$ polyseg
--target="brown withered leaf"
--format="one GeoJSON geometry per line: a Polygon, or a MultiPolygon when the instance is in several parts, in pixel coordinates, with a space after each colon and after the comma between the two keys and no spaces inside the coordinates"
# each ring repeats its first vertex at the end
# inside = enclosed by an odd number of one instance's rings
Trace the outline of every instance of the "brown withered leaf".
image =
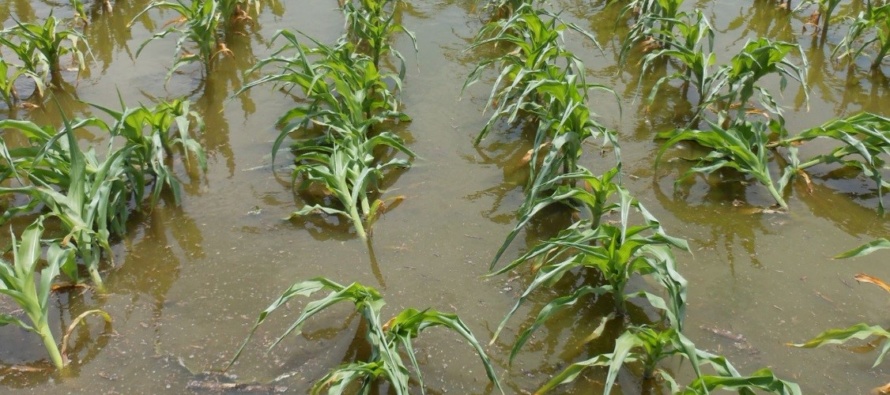
{"type": "Polygon", "coordinates": [[[890,292],[890,285],[880,279],[863,273],[859,273],[854,276],[854,279],[858,282],[862,283],[863,282],[867,283],[871,283],[878,286],[888,292],[890,292]]]}
{"type": "Polygon", "coordinates": [[[805,182],[808,193],[811,195],[814,193],[814,189],[812,181],[810,177],[805,171],[801,169],[802,170],[798,170],[798,173],[805,182]]]}
{"type": "Polygon", "coordinates": [[[873,395],[881,395],[890,394],[890,383],[889,383],[882,386],[874,388],[869,392],[873,395]]]}

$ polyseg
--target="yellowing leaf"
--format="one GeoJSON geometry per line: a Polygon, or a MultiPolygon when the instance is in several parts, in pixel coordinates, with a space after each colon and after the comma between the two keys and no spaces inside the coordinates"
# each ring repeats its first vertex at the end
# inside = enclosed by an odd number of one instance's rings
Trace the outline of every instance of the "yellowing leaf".
{"type": "Polygon", "coordinates": [[[854,279],[859,282],[871,283],[876,285],[888,292],[890,292],[890,286],[882,280],[878,278],[862,273],[860,273],[856,275],[855,274],[854,279]]]}

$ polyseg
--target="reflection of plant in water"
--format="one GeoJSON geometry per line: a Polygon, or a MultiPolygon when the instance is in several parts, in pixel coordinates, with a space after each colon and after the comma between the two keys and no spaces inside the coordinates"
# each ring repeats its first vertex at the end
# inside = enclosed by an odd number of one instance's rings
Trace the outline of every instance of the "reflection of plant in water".
{"type": "Polygon", "coordinates": [[[68,363],[64,352],[69,335],[77,325],[88,315],[95,314],[102,316],[107,322],[111,322],[110,316],[102,310],[88,310],[74,319],[63,337],[61,352],[49,326],[48,316],[52,282],[62,268],[75,266],[73,250],[69,248],[64,248],[57,243],[50,244],[47,254],[47,264],[44,268],[37,264],[42,253],[41,238],[44,230],[41,217],[26,228],[22,235],[22,243],[17,243],[13,234],[13,245],[14,261],[10,263],[0,259],[0,294],[10,297],[24,311],[31,323],[30,325],[12,315],[0,313],[0,326],[12,324],[39,335],[56,369],[61,370],[68,363]]]}
{"type": "Polygon", "coordinates": [[[821,29],[823,38],[827,35],[827,31],[832,20],[832,17],[841,0],[803,0],[797,7],[797,9],[801,9],[810,4],[816,4],[817,6],[816,10],[811,14],[806,25],[812,25],[814,28],[814,34],[821,29]],[[821,20],[823,26],[818,26],[821,20]]]}
{"type": "Polygon", "coordinates": [[[385,302],[377,290],[357,283],[344,286],[325,278],[316,279],[295,283],[260,314],[250,333],[229,363],[229,367],[237,360],[255,331],[270,314],[296,296],[310,296],[317,291],[330,290],[328,296],[309,303],[301,314],[269,348],[274,347],[290,334],[299,334],[306,320],[335,304],[345,301],[352,302],[365,320],[365,336],[371,349],[369,360],[350,362],[335,369],[316,382],[312,390],[313,394],[321,393],[326,387],[329,395],[347,393],[353,383],[360,384],[359,394],[368,394],[377,380],[386,380],[397,395],[406,395],[410,393],[409,383],[410,374],[400,350],[404,350],[416,375],[422,394],[425,388],[413,344],[413,339],[428,328],[442,326],[457,333],[472,346],[481,359],[488,377],[500,389],[500,383],[484,350],[466,325],[455,315],[428,309],[420,311],[410,308],[404,310],[386,322],[381,319],[380,315],[385,302]]]}

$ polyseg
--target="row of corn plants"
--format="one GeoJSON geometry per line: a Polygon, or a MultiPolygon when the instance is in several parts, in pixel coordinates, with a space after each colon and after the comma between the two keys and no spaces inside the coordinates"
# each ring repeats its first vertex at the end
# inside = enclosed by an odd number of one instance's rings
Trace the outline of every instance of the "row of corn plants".
{"type": "MultiPolygon", "coordinates": [[[[533,323],[518,334],[510,354],[511,362],[536,330],[556,313],[590,299],[594,302],[606,294],[614,300],[614,313],[603,320],[596,332],[601,332],[606,322],[617,315],[626,329],[615,341],[614,351],[573,364],[544,384],[536,393],[542,393],[574,380],[588,367],[603,366],[608,368],[604,393],[609,394],[623,364],[643,364],[645,379],[664,379],[672,393],[707,393],[717,388],[734,389],[744,394],[757,389],[783,394],[801,393],[797,385],[777,378],[766,368],[744,377],[724,358],[698,349],[683,333],[686,304],[686,281],[677,271],[672,249],[689,250],[686,241],[668,235],[655,217],[621,185],[621,162],[615,134],[592,118],[587,92],[590,88],[611,91],[605,86],[586,82],[584,65],[561,42],[563,30],[570,29],[594,39],[577,26],[562,22],[556,15],[523,3],[509,16],[492,22],[483,27],[471,49],[494,44],[505,54],[481,61],[469,76],[466,85],[479,81],[489,66],[500,67],[486,107],[495,106],[494,114],[484,128],[476,143],[502,121],[511,126],[521,117],[531,117],[538,127],[529,157],[530,175],[518,222],[492,260],[490,267],[492,276],[513,272],[522,266],[529,266],[534,277],[495,331],[492,342],[496,341],[512,316],[538,290],[549,287],[553,292],[561,278],[594,274],[574,286],[568,293],[560,293],[539,311],[533,323]],[[572,211],[575,221],[552,238],[542,241],[505,266],[497,269],[497,264],[514,238],[542,211],[559,207],[572,211]],[[617,164],[599,176],[579,164],[585,139],[600,136],[615,148],[617,164]],[[658,363],[675,355],[688,360],[697,377],[687,385],[681,386],[658,363]],[[635,324],[627,313],[629,300],[638,298],[647,301],[651,307],[662,312],[662,321],[635,324]],[[662,292],[628,291],[629,280],[646,275],[663,287],[662,292]],[[710,366],[715,373],[703,374],[702,366],[710,366]]],[[[629,9],[647,6],[654,9],[667,2],[634,2],[629,9]]]]}
{"type": "Polygon", "coordinates": [[[127,108],[122,102],[120,110],[94,105],[99,110],[111,117],[111,123],[96,117],[72,120],[63,117],[63,126],[58,129],[20,120],[0,120],[0,195],[10,203],[3,208],[2,222],[15,218],[39,216],[21,235],[22,243],[17,243],[13,232],[13,262],[0,261],[0,294],[10,297],[26,314],[30,323],[8,314],[0,314],[0,325],[13,324],[35,333],[42,339],[54,366],[59,370],[69,363],[64,351],[69,333],[88,315],[101,315],[109,324],[112,318],[103,310],[90,310],[75,318],[63,337],[61,352],[48,326],[49,299],[53,283],[60,274],[75,283],[83,282],[84,272],[101,293],[105,289],[100,269],[103,261],[113,264],[112,238],[125,236],[130,211],[150,209],[158,203],[165,189],[171,194],[174,205],[181,200],[181,186],[174,174],[174,159],[179,153],[187,166],[205,167],[203,149],[191,135],[202,128],[201,118],[189,108],[189,101],[175,100],[148,107],[127,108]],[[108,145],[101,153],[92,148],[83,150],[74,134],[85,131],[107,135],[108,145]],[[50,218],[60,231],[44,234],[44,218],[50,218]],[[38,262],[46,247],[46,265],[38,262]]]}
{"type": "MultiPolygon", "coordinates": [[[[370,226],[386,206],[377,189],[387,169],[410,166],[408,160],[379,155],[381,150],[393,150],[413,158],[414,154],[397,134],[382,129],[390,123],[410,121],[410,117],[400,111],[399,94],[405,74],[405,58],[389,44],[394,33],[405,33],[414,41],[413,34],[395,21],[390,7],[398,6],[394,0],[361,0],[341,3],[348,31],[331,47],[309,38],[314,47],[301,44],[294,32],[282,31],[276,34],[288,42],[270,57],[257,63],[251,72],[270,65],[278,66],[280,72],[267,75],[245,86],[242,91],[263,83],[273,83],[289,90],[296,88],[305,96],[304,104],[290,110],[277,121],[282,129],[273,146],[273,160],[287,136],[299,130],[308,136],[291,143],[291,150],[296,156],[293,177],[300,191],[323,189],[323,199],[293,212],[292,217],[320,212],[349,218],[361,239],[367,240],[370,226]],[[397,74],[381,70],[381,59],[392,57],[401,62],[397,74]]],[[[306,320],[339,302],[352,302],[363,318],[364,337],[371,351],[367,359],[347,363],[332,370],[313,385],[311,393],[316,394],[326,390],[328,394],[369,393],[383,380],[399,395],[411,393],[409,365],[413,368],[420,392],[424,394],[425,388],[412,340],[429,327],[444,327],[458,334],[471,345],[480,357],[488,377],[500,391],[500,383],[489,359],[479,342],[458,316],[429,309],[405,309],[387,321],[382,321],[381,312],[385,303],[378,290],[355,282],[345,287],[324,277],[295,283],[260,314],[249,335],[230,362],[229,367],[238,359],[255,331],[269,315],[295,296],[309,296],[318,291],[329,290],[327,297],[308,303],[302,313],[270,347],[277,345],[284,337],[299,332],[306,320]]]]}
{"type": "Polygon", "coordinates": [[[750,41],[726,63],[718,65],[713,50],[714,33],[710,24],[700,11],[672,13],[654,12],[639,15],[625,42],[623,51],[639,50],[642,77],[653,73],[664,73],[648,91],[647,102],[653,102],[664,85],[677,81],[684,100],[690,100],[693,109],[687,125],[658,133],[656,137],[665,140],[656,159],[656,168],[663,154],[677,143],[683,141],[693,142],[710,150],[699,157],[684,158],[695,163],[678,178],[677,184],[696,174],[708,175],[719,170],[732,170],[752,179],[767,189],[779,208],[787,209],[787,189],[794,178],[808,184],[811,178],[807,172],[834,166],[849,168],[874,181],[879,210],[883,211],[883,190],[887,185],[881,173],[890,144],[890,120],[877,114],[861,113],[828,121],[821,125],[795,132],[786,127],[781,107],[769,90],[761,84],[768,78],[777,78],[783,91],[789,79],[799,82],[806,98],[806,59],[799,45],[762,38],[750,41]],[[802,157],[800,146],[817,139],[835,141],[835,146],[802,157]],[[796,63],[789,59],[796,53],[800,61],[796,63]]]}
{"type": "MultiPolygon", "coordinates": [[[[797,45],[761,39],[750,43],[727,64],[712,70],[715,59],[712,51],[714,33],[700,11],[670,18],[668,30],[634,28],[625,40],[625,50],[635,45],[644,54],[642,58],[643,69],[671,64],[677,70],[658,81],[648,98],[651,103],[661,84],[673,79],[681,80],[684,96],[690,85],[698,88],[699,103],[688,127],[660,133],[659,137],[667,139],[658,156],[675,143],[684,140],[693,141],[714,151],[697,159],[698,163],[684,174],[681,179],[695,173],[709,173],[725,167],[750,175],[769,189],[779,206],[788,208],[781,193],[795,175],[810,183],[805,170],[820,165],[835,165],[856,170],[874,181],[880,212],[884,210],[882,193],[887,184],[881,175],[890,141],[890,119],[876,114],[862,113],[830,120],[819,126],[807,129],[793,135],[787,130],[779,108],[766,90],[752,83],[769,73],[779,74],[784,89],[786,76],[791,76],[801,82],[806,93],[803,53],[797,45]],[[828,139],[841,144],[827,151],[805,159],[798,157],[799,145],[817,139],[828,139]],[[710,110],[714,118],[704,120],[711,128],[705,131],[695,128],[699,115],[710,110]],[[803,60],[802,68],[785,61],[785,57],[795,48],[803,60]],[[772,181],[770,159],[782,165],[778,182],[772,181]],[[748,87],[733,85],[733,77],[742,75],[752,78],[748,87]],[[756,90],[761,92],[760,109],[750,103],[750,93],[756,90]]],[[[853,61],[873,45],[877,52],[871,65],[871,69],[879,69],[890,45],[886,45],[889,23],[888,8],[867,2],[865,10],[860,12],[834,53],[853,61]]],[[[890,347],[890,332],[881,326],[861,323],[849,327],[830,329],[803,343],[788,344],[795,347],[810,348],[875,337],[866,348],[880,350],[874,366],[880,365],[890,347]]],[[[825,33],[840,2],[835,0],[802,2],[801,7],[809,3],[819,5],[809,21],[825,33]]],[[[838,255],[836,259],[859,257],[890,246],[886,239],[879,239],[838,255]]],[[[871,283],[890,293],[890,285],[876,277],[861,272],[854,277],[859,283],[871,283]]],[[[654,13],[641,19],[663,20],[660,15],[654,13]]],[[[889,384],[872,390],[877,393],[890,389],[889,384]]]]}
{"type": "MultiPolygon", "coordinates": [[[[101,268],[103,261],[113,265],[112,239],[125,236],[130,212],[149,210],[158,204],[165,190],[177,206],[181,200],[181,185],[173,171],[178,160],[190,171],[206,166],[203,149],[193,135],[203,129],[203,121],[186,100],[163,101],[151,107],[129,108],[121,101],[119,110],[97,105],[91,105],[109,118],[111,122],[95,117],[71,120],[63,114],[63,124],[59,129],[16,119],[0,120],[0,196],[4,199],[2,223],[15,218],[38,216],[23,232],[19,243],[11,229],[13,255],[11,263],[0,258],[0,295],[6,295],[21,308],[30,323],[15,315],[0,314],[0,326],[14,324],[41,337],[54,368],[61,369],[69,363],[65,350],[71,331],[89,315],[99,315],[109,324],[112,318],[103,310],[89,310],[75,318],[63,335],[60,348],[49,326],[50,295],[60,274],[77,285],[88,276],[98,291],[105,292],[101,268]],[[75,135],[84,132],[107,139],[107,146],[97,152],[92,146],[84,150],[75,135]],[[57,231],[44,235],[44,220],[50,220],[57,231]]],[[[11,110],[23,98],[15,88],[20,79],[30,79],[34,88],[30,98],[42,99],[47,89],[61,87],[66,69],[63,59],[70,56],[78,73],[87,67],[84,56],[92,53],[83,33],[68,27],[68,22],[50,15],[41,23],[16,21],[13,26],[0,31],[0,50],[15,55],[0,60],[0,94],[11,110]]],[[[213,2],[215,6],[223,7],[229,20],[250,19],[243,8],[255,2],[213,2]]],[[[82,3],[73,0],[75,11],[86,24],[82,3]]],[[[155,2],[146,9],[163,8],[173,3],[155,2]]]]}
{"type": "Polygon", "coordinates": [[[395,21],[391,9],[398,4],[390,0],[364,0],[360,2],[345,2],[342,7],[348,31],[331,47],[308,37],[313,47],[302,44],[295,33],[284,30],[275,35],[275,39],[283,39],[287,42],[271,56],[258,62],[249,72],[255,72],[267,67],[276,67],[277,71],[268,74],[246,85],[236,94],[261,84],[272,83],[288,91],[296,89],[304,96],[299,105],[286,112],[278,121],[281,131],[274,143],[272,161],[286,138],[298,131],[304,136],[291,143],[291,150],[296,156],[292,177],[297,188],[310,202],[291,216],[296,217],[317,213],[342,216],[349,220],[362,240],[368,240],[369,227],[387,206],[380,196],[379,187],[386,173],[393,168],[404,168],[410,165],[409,160],[395,157],[394,153],[402,153],[413,159],[415,155],[398,135],[384,129],[393,123],[411,121],[400,109],[399,94],[402,86],[405,66],[403,56],[391,46],[390,41],[395,33],[404,32],[414,41],[413,34],[395,21]],[[381,59],[390,57],[402,60],[399,73],[385,71],[380,67],[381,59]],[[306,191],[323,191],[312,196],[306,191]]]}

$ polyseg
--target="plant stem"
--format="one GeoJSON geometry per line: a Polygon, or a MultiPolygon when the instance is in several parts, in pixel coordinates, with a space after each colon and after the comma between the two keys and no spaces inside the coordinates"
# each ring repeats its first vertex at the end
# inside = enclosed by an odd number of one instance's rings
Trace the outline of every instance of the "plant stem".
{"type": "MultiPolygon", "coordinates": [[[[364,228],[364,225],[362,221],[362,217],[358,211],[357,202],[352,201],[351,194],[347,196],[347,201],[343,201],[344,206],[348,208],[350,217],[359,236],[363,241],[367,241],[367,234],[364,228]]],[[[345,179],[346,178],[338,177],[339,189],[348,193],[351,192],[345,179]]]]}
{"type": "Polygon", "coordinates": [[[355,205],[350,205],[349,210],[350,216],[354,224],[356,231],[359,236],[363,241],[367,241],[367,235],[360,215],[355,205]]]}
{"type": "Polygon", "coordinates": [[[89,274],[93,283],[96,288],[100,293],[104,293],[105,291],[104,283],[102,279],[101,275],[98,270],[99,262],[99,256],[93,253],[92,249],[83,252],[83,259],[87,265],[89,274]]]}
{"type": "Polygon", "coordinates": [[[770,192],[776,201],[780,206],[783,209],[788,209],[787,203],[784,200],[778,190],[777,191],[775,187],[771,182],[767,184],[767,187],[770,192]]]}
{"type": "Polygon", "coordinates": [[[62,370],[64,366],[63,360],[59,351],[58,347],[48,326],[45,322],[39,325],[38,334],[41,338],[52,362],[57,370],[62,370]]]}

